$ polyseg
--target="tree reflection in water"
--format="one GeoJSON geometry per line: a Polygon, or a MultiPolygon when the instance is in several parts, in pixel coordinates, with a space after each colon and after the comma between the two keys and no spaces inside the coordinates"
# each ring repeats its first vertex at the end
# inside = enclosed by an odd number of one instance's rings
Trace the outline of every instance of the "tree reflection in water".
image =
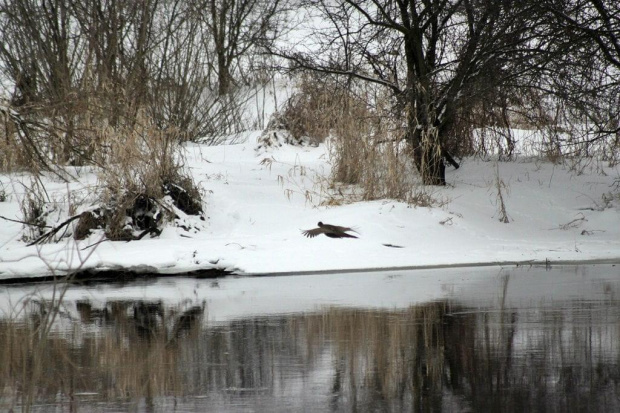
{"type": "Polygon", "coordinates": [[[538,308],[486,309],[469,308],[452,302],[434,302],[393,311],[365,309],[324,308],[315,312],[239,319],[224,323],[210,323],[205,305],[166,307],[160,302],[112,301],[97,309],[89,302],[64,303],[58,329],[47,337],[37,337],[38,318],[45,316],[33,301],[26,316],[0,321],[0,370],[1,408],[19,408],[27,391],[33,394],[32,410],[44,411],[43,403],[69,406],[71,410],[91,410],[95,405],[101,411],[127,408],[148,411],[165,411],[172,405],[179,411],[210,408],[221,411],[253,406],[256,410],[287,411],[294,409],[348,411],[620,411],[619,362],[620,302],[610,300],[603,302],[564,302],[538,308]],[[32,354],[33,340],[46,340],[43,354],[32,354]],[[32,377],[32,366],[37,362],[43,374],[32,377]]]}

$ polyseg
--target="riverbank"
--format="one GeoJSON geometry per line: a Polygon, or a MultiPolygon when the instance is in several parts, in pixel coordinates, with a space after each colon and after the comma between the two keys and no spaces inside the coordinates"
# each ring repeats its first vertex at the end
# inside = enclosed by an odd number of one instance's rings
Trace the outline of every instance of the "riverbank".
{"type": "MultiPolygon", "coordinates": [[[[21,240],[23,228],[20,223],[4,221],[0,227],[0,280],[60,276],[74,272],[102,273],[108,271],[164,275],[181,274],[212,270],[245,275],[276,274],[305,274],[329,272],[492,265],[544,265],[548,263],[615,262],[620,261],[620,201],[615,183],[620,175],[618,167],[595,161],[576,170],[575,165],[553,163],[529,159],[510,162],[498,162],[492,159],[466,158],[458,170],[447,170],[447,187],[425,189],[436,202],[434,207],[424,207],[388,200],[353,202],[336,198],[325,182],[330,172],[329,147],[284,146],[262,151],[256,150],[259,131],[237,138],[238,143],[215,146],[192,144],[186,145],[186,164],[205,194],[206,221],[188,217],[192,231],[172,226],[164,228],[160,236],[136,241],[105,241],[97,230],[82,242],[66,238],[57,243],[29,247],[21,240]],[[318,221],[356,228],[359,239],[304,238],[301,231],[315,227],[318,221]],[[503,213],[509,222],[500,222],[503,213]]],[[[88,191],[96,182],[95,171],[81,170],[76,181],[67,185],[45,176],[41,179],[56,207],[67,206],[67,194],[88,191]]],[[[19,202],[23,198],[25,174],[0,175],[6,198],[0,205],[0,215],[19,220],[19,202]]]]}

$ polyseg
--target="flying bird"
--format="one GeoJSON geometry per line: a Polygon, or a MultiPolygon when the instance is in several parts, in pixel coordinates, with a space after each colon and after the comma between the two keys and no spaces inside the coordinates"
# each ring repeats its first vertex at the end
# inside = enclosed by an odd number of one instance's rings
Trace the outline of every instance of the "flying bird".
{"type": "Polygon", "coordinates": [[[358,232],[351,228],[333,225],[325,224],[321,222],[318,222],[318,228],[303,231],[302,234],[308,238],[312,238],[317,236],[323,234],[331,238],[357,238],[359,237],[346,233],[349,231],[358,232]]]}

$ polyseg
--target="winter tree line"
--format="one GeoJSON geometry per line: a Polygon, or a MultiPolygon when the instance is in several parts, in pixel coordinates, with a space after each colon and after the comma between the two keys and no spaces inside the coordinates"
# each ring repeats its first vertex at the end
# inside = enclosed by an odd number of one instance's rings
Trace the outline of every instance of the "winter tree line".
{"type": "Polygon", "coordinates": [[[97,132],[106,128],[134,122],[140,112],[161,129],[177,128],[185,140],[233,131],[235,127],[234,101],[243,86],[260,82],[265,78],[259,50],[263,44],[276,38],[283,8],[279,1],[253,0],[249,1],[125,0],[102,0],[84,1],[62,0],[3,0],[0,6],[0,67],[6,97],[15,119],[5,119],[6,124],[26,148],[28,156],[61,164],[89,162],[97,148],[97,132]]]}
{"type": "MultiPolygon", "coordinates": [[[[179,142],[237,132],[249,126],[241,122],[240,104],[254,88],[267,84],[275,75],[289,76],[292,82],[306,79],[317,94],[339,97],[339,119],[323,119],[330,132],[347,129],[339,121],[348,115],[374,119],[367,128],[349,133],[375,137],[373,147],[390,140],[406,143],[409,158],[425,184],[444,185],[446,164],[459,165],[454,159],[479,151],[479,130],[491,127],[500,156],[513,157],[515,141],[511,128],[536,128],[542,131],[549,156],[598,156],[616,162],[620,140],[620,4],[615,0],[84,0],[2,0],[0,7],[0,72],[4,94],[2,104],[4,155],[0,155],[0,168],[6,170],[17,164],[46,169],[61,164],[105,164],[111,145],[107,137],[132,129],[138,122],[170,134],[179,142]]],[[[295,114],[303,117],[306,109],[295,114]]]]}
{"type": "Polygon", "coordinates": [[[456,166],[451,155],[470,154],[473,149],[473,131],[491,126],[500,132],[500,152],[509,157],[513,155],[515,143],[510,128],[539,128],[545,132],[548,151],[555,156],[589,156],[594,146],[601,149],[601,154],[616,161],[618,151],[620,100],[620,4],[612,0],[349,0],[338,1],[309,1],[315,13],[329,23],[319,31],[309,52],[291,48],[273,52],[291,61],[291,67],[339,76],[350,81],[376,85],[389,92],[392,116],[400,118],[403,139],[411,147],[413,160],[425,184],[445,184],[445,160],[456,166]]]}

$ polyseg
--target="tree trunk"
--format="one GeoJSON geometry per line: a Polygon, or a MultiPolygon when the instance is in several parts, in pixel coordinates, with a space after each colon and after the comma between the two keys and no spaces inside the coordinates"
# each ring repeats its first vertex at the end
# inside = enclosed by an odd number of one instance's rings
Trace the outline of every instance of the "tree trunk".
{"type": "Polygon", "coordinates": [[[417,88],[418,92],[412,95],[409,100],[410,104],[407,115],[407,134],[406,139],[413,150],[413,155],[414,163],[422,179],[423,184],[428,185],[446,185],[445,168],[443,152],[440,140],[440,130],[433,123],[434,116],[432,116],[428,108],[430,106],[424,94],[425,88],[417,88]]]}
{"type": "Polygon", "coordinates": [[[421,129],[417,126],[414,133],[414,138],[411,142],[413,146],[414,156],[414,162],[422,178],[422,182],[426,185],[446,185],[445,172],[445,166],[443,152],[438,136],[437,129],[432,126],[421,129]]]}
{"type": "Polygon", "coordinates": [[[220,97],[229,94],[231,83],[231,76],[229,70],[230,63],[227,54],[227,49],[233,45],[226,44],[228,31],[233,29],[226,26],[229,24],[227,17],[228,12],[233,3],[225,2],[220,3],[214,0],[210,0],[211,16],[211,27],[213,34],[213,38],[216,55],[218,72],[217,71],[218,81],[218,94],[220,97]]]}
{"type": "Polygon", "coordinates": [[[223,48],[217,50],[218,66],[218,93],[220,97],[226,95],[230,92],[231,84],[231,77],[229,69],[226,60],[224,46],[220,46],[223,48]]]}

